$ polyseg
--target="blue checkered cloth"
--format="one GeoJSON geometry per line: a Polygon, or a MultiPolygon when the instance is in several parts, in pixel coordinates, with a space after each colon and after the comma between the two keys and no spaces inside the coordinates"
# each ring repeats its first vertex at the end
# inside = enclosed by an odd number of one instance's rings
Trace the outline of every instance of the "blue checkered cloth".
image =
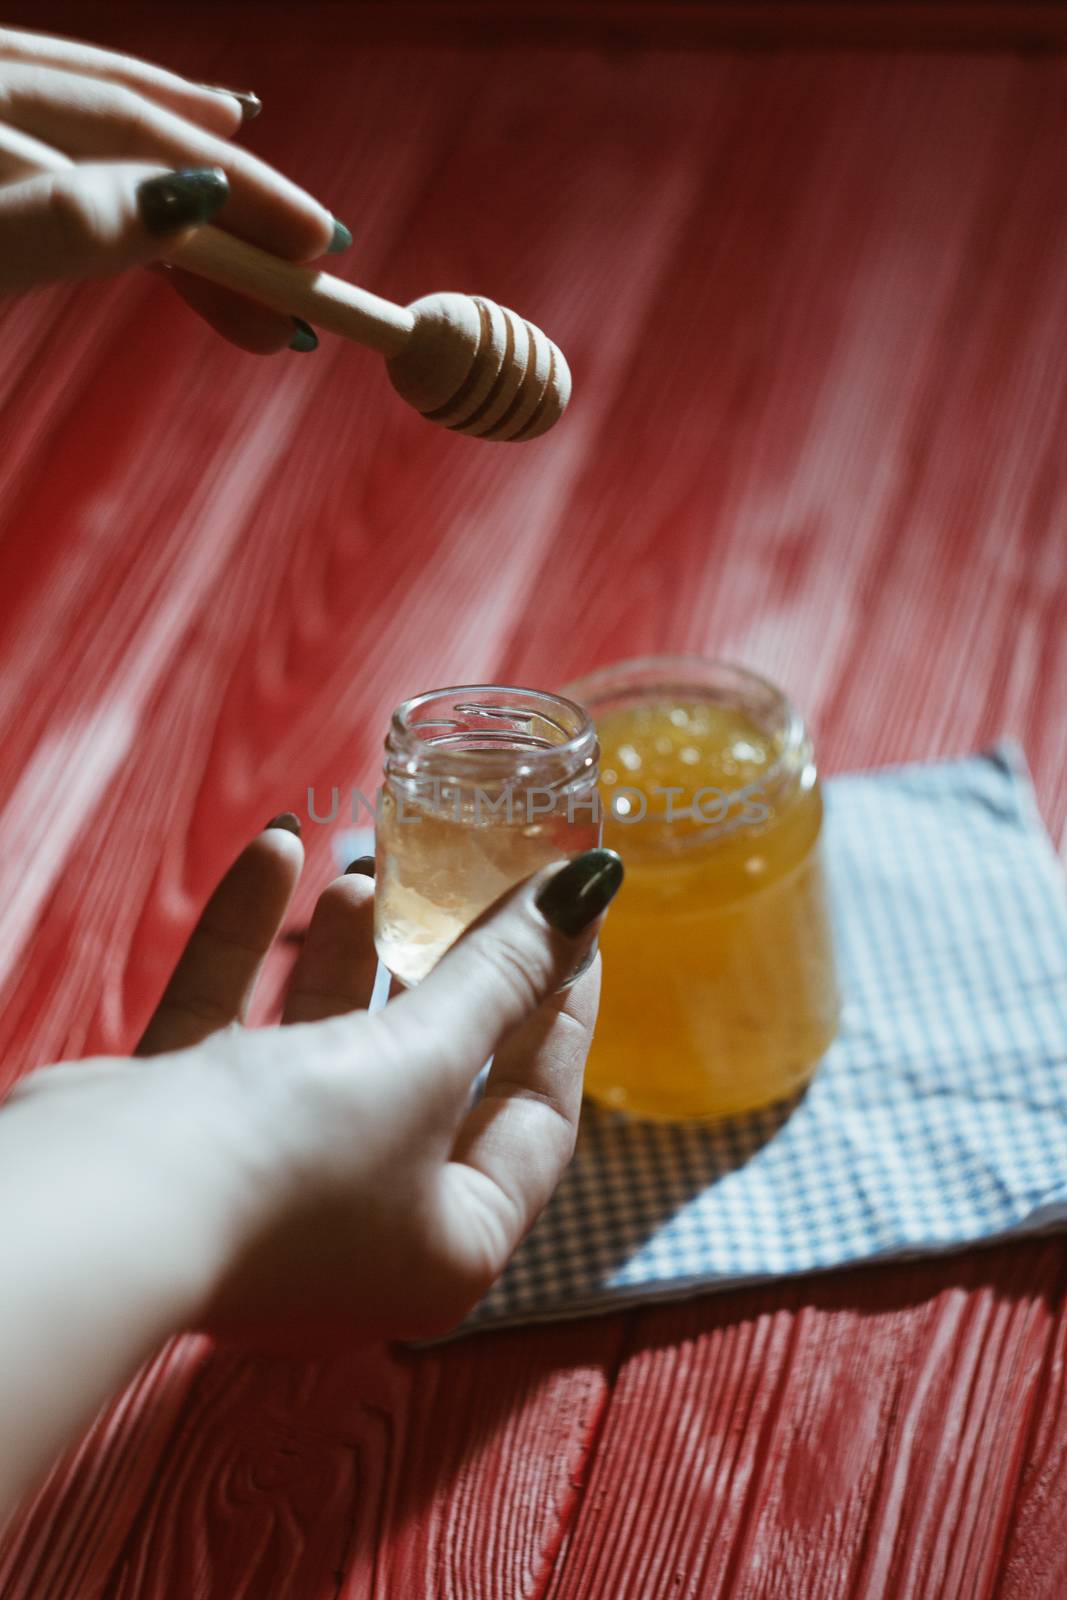
{"type": "Polygon", "coordinates": [[[802,1098],[713,1127],[645,1122],[585,1105],[575,1158],[547,1210],[464,1328],[567,1317],[867,1261],[946,1251],[1008,1235],[1067,1227],[1067,908],[1063,872],[1040,822],[1023,757],[1012,745],[968,759],[836,778],[827,783],[826,851],[845,1004],[840,1034],[802,1098]]]}

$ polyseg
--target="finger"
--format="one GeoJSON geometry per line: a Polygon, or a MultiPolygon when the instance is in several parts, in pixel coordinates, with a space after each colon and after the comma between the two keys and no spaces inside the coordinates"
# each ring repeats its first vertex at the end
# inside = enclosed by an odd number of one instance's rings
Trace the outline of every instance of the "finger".
{"type": "Polygon", "coordinates": [[[501,1266],[550,1198],[573,1153],[580,1112],[583,1070],[593,1034],[599,996],[601,964],[599,954],[588,969],[565,993],[551,997],[512,1036],[496,1055],[483,1096],[464,1120],[443,1180],[457,1200],[470,1200],[472,1174],[488,1180],[490,1187],[474,1183],[478,1203],[491,1206],[497,1220],[491,1236],[499,1238],[501,1266]]]}
{"type": "Polygon", "coordinates": [[[133,162],[81,166],[0,186],[0,289],[11,292],[63,278],[97,276],[149,261],[190,234],[190,225],[206,220],[226,199],[225,181],[218,169],[173,173],[133,162]]]}
{"type": "Polygon", "coordinates": [[[331,883],[318,899],[292,978],[282,1021],[287,1024],[314,1021],[367,1007],[374,986],[377,964],[373,935],[374,881],[363,875],[346,875],[331,883]]]}
{"type": "Polygon", "coordinates": [[[0,26],[0,60],[56,68],[131,88],[158,104],[222,137],[232,134],[259,107],[257,98],[244,92],[191,83],[176,74],[146,62],[79,41],[0,26]]]}
{"type": "Polygon", "coordinates": [[[144,160],[175,168],[219,166],[226,172],[232,191],[226,214],[227,229],[283,257],[299,261],[313,258],[328,250],[335,237],[335,220],[326,208],[279,173],[243,149],[209,133],[125,87],[50,68],[16,64],[5,66],[0,76],[0,119],[76,158],[88,160],[144,160]]]}
{"type": "Polygon", "coordinates": [[[8,183],[18,178],[37,175],[42,172],[67,170],[75,166],[70,158],[31,136],[0,121],[0,182],[8,183]]]}
{"type": "Polygon", "coordinates": [[[455,943],[419,987],[398,997],[374,1020],[400,1058],[424,1068],[431,1083],[456,1096],[465,1090],[481,1066],[578,967],[594,940],[602,915],[622,882],[622,863],[615,851],[590,850],[563,865],[546,868],[498,901],[455,943]]]}
{"type": "Polygon", "coordinates": [[[292,817],[269,825],[241,854],[210,898],[136,1053],[150,1055],[190,1047],[231,1022],[244,1020],[260,967],[277,934],[297,884],[304,857],[299,838],[289,829],[297,820],[292,817]]]}
{"type": "Polygon", "coordinates": [[[256,354],[272,354],[291,346],[294,338],[294,319],[176,267],[161,266],[152,267],[193,310],[227,340],[243,350],[256,354]]]}

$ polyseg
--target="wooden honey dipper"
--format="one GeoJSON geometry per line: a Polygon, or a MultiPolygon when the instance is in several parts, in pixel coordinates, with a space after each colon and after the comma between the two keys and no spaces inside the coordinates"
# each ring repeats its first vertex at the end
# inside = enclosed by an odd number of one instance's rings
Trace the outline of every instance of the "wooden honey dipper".
{"type": "MultiPolygon", "coordinates": [[[[402,307],[314,267],[291,263],[210,225],[200,225],[191,236],[162,259],[291,316],[295,316],[382,353],[395,390],[428,420],[469,436],[509,442],[528,441],[546,432],[561,416],[570,398],[571,376],[562,352],[538,327],[486,298],[458,293],[436,293],[402,307]]],[[[64,153],[42,150],[36,143],[18,161],[23,172],[66,170],[74,164],[64,153]]]]}
{"type": "Polygon", "coordinates": [[[428,420],[473,437],[513,442],[533,439],[546,432],[561,416],[570,398],[571,376],[561,350],[535,325],[486,298],[458,293],[435,293],[402,307],[318,269],[289,263],[207,224],[166,258],[176,265],[382,353],[395,390],[428,420]]]}

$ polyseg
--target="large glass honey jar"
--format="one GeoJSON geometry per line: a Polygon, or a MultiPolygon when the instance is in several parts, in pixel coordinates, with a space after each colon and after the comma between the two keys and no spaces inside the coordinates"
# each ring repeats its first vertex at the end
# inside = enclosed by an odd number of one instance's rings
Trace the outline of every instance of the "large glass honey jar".
{"type": "Polygon", "coordinates": [[[644,1117],[719,1119],[785,1098],[804,1086],[837,1031],[839,1000],[821,848],[823,805],[809,733],[788,698],[770,683],[740,667],[685,656],[617,663],[567,687],[564,694],[587,708],[599,740],[604,843],[622,854],[627,875],[601,936],[604,967],[600,1015],[586,1075],[587,1093],[597,1101],[644,1117]]]}

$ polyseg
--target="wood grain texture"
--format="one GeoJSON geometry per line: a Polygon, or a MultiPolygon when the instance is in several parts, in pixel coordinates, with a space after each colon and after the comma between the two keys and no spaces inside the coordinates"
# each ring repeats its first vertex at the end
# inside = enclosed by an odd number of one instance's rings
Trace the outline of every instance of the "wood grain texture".
{"type": "MultiPolygon", "coordinates": [[[[1067,45],[1067,14],[1060,0],[335,0],[327,14],[332,34],[346,34],[363,46],[416,39],[440,44],[475,43],[480,49],[518,42],[565,48],[581,45],[610,49],[725,48],[752,50],[850,48],[1056,51],[1067,45]]],[[[67,18],[65,25],[85,38],[116,28],[116,14],[125,14],[119,32],[129,33],[128,15],[143,9],[140,0],[74,0],[66,6],[50,5],[48,14],[67,18]]],[[[283,32],[292,24],[289,0],[228,0],[228,11],[254,11],[257,24],[283,32]]],[[[42,25],[38,9],[23,6],[25,25],[42,25]]],[[[208,0],[190,0],[193,16],[208,0]]]]}
{"type": "MultiPolygon", "coordinates": [[[[377,13],[375,42],[361,39],[361,8],[312,7],[314,26],[249,26],[249,8],[36,6],[11,20],[95,35],[209,81],[252,84],[266,103],[247,140],[319,194],[356,236],[330,267],[401,303],[438,288],[482,291],[530,316],[561,342],[576,375],[573,408],[551,437],[515,451],[444,435],[407,412],[376,359],[328,339],[314,356],[259,360],[227,349],[147,274],[0,307],[0,654],[0,1059],[6,1082],[38,1062],[131,1044],[212,884],[246,837],[272,813],[375,781],[381,732],[392,703],[426,684],[501,676],[550,685],[619,655],[682,648],[735,656],[785,682],[812,718],[828,770],[960,752],[1005,733],[1022,740],[1055,838],[1067,819],[1067,526],[1063,447],[1067,405],[1067,62],[1055,55],[680,51],[620,46],[604,7],[583,7],[580,33],[542,48],[468,16],[449,45],[377,13]]],[[[1056,1241],[1007,1244],[945,1261],[874,1269],[557,1327],[500,1333],[417,1354],[377,1350],[304,1366],[172,1344],[65,1459],[8,1537],[0,1562],[2,1600],[325,1600],[736,1600],[1059,1600],[1067,1587],[1067,1259],[1056,1241]]],[[[312,824],[300,916],[330,872],[328,829],[312,824]]]]}
{"type": "Polygon", "coordinates": [[[1059,1245],[916,1267],[902,1296],[899,1274],[875,1270],[824,1278],[807,1286],[801,1309],[792,1290],[779,1288],[638,1315],[612,1394],[609,1421],[565,1554],[547,1594],[556,1597],[680,1595],[875,1597],[905,1595],[955,1597],[994,1594],[1009,1514],[1055,1314],[1041,1283],[1054,1282],[1063,1262],[1059,1245]]]}

